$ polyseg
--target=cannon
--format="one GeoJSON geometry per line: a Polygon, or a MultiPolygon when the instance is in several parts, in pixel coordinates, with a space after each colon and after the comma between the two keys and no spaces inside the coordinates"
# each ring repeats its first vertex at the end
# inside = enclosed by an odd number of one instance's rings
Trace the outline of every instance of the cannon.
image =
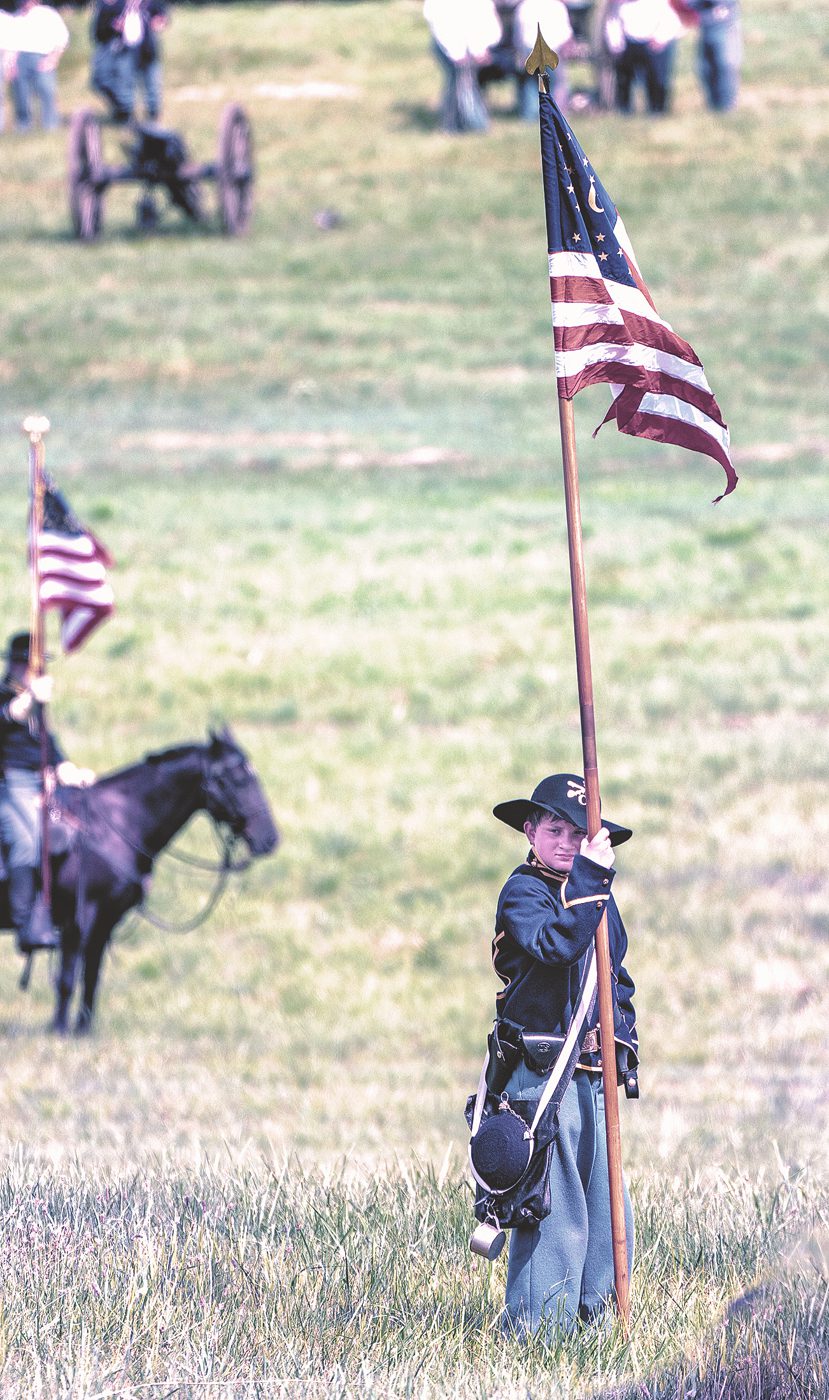
{"type": "Polygon", "coordinates": [[[136,205],[137,227],[147,233],[156,227],[164,210],[155,192],[162,191],[170,203],[198,225],[208,222],[202,197],[202,181],[214,181],[217,187],[219,224],[223,234],[237,237],[248,229],[252,213],[254,174],[252,132],[248,116],[238,103],[226,106],[220,120],[216,161],[199,164],[191,160],[184,139],[177,133],[149,123],[132,123],[127,129],[130,138],[122,145],[126,163],[112,166],[104,162],[101,121],[97,114],[86,109],[72,114],[69,137],[68,178],[70,211],[74,235],[83,242],[95,241],[103,229],[103,199],[110,185],[135,182],[143,187],[136,205]]]}

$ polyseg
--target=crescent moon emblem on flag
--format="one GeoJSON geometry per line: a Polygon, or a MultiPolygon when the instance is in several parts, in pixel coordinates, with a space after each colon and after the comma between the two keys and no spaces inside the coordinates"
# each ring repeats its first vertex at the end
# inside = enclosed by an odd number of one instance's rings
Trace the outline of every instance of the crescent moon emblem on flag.
{"type": "Polygon", "coordinates": [[[604,207],[597,204],[596,194],[594,181],[591,179],[588,201],[589,207],[595,212],[604,212],[604,207]]]}

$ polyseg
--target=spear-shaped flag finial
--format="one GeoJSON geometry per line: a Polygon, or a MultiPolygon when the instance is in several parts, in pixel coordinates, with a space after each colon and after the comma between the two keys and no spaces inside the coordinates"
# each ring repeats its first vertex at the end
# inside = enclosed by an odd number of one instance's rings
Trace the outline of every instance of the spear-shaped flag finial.
{"type": "Polygon", "coordinates": [[[39,415],[29,415],[24,420],[22,424],[22,431],[27,434],[33,443],[39,441],[50,430],[50,425],[49,421],[46,417],[39,415]]]}
{"type": "Polygon", "coordinates": [[[526,70],[529,75],[538,74],[539,89],[543,91],[543,85],[546,73],[555,69],[559,63],[559,57],[555,50],[548,45],[543,36],[539,24],[535,44],[526,62],[526,70]]]}

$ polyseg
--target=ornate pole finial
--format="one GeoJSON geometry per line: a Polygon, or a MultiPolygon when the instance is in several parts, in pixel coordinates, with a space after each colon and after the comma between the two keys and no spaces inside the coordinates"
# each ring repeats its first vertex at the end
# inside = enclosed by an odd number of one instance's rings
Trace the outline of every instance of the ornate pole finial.
{"type": "Polygon", "coordinates": [[[538,74],[539,89],[543,90],[544,79],[548,70],[553,70],[559,65],[559,57],[555,50],[548,45],[541,32],[540,26],[538,26],[536,42],[525,64],[526,71],[529,75],[538,74]]]}
{"type": "Polygon", "coordinates": [[[50,429],[50,422],[45,416],[39,415],[29,415],[23,420],[22,427],[22,431],[27,434],[33,443],[39,441],[50,429]]]}

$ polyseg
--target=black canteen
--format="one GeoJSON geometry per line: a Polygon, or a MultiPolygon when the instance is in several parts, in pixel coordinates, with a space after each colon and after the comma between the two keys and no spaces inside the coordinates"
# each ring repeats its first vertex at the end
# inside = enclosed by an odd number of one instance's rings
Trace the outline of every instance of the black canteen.
{"type": "Polygon", "coordinates": [[[471,1162],[476,1176],[484,1186],[496,1192],[508,1191],[520,1181],[527,1169],[532,1152],[532,1141],[528,1135],[528,1127],[513,1111],[498,1111],[482,1122],[470,1145],[471,1162]]]}

